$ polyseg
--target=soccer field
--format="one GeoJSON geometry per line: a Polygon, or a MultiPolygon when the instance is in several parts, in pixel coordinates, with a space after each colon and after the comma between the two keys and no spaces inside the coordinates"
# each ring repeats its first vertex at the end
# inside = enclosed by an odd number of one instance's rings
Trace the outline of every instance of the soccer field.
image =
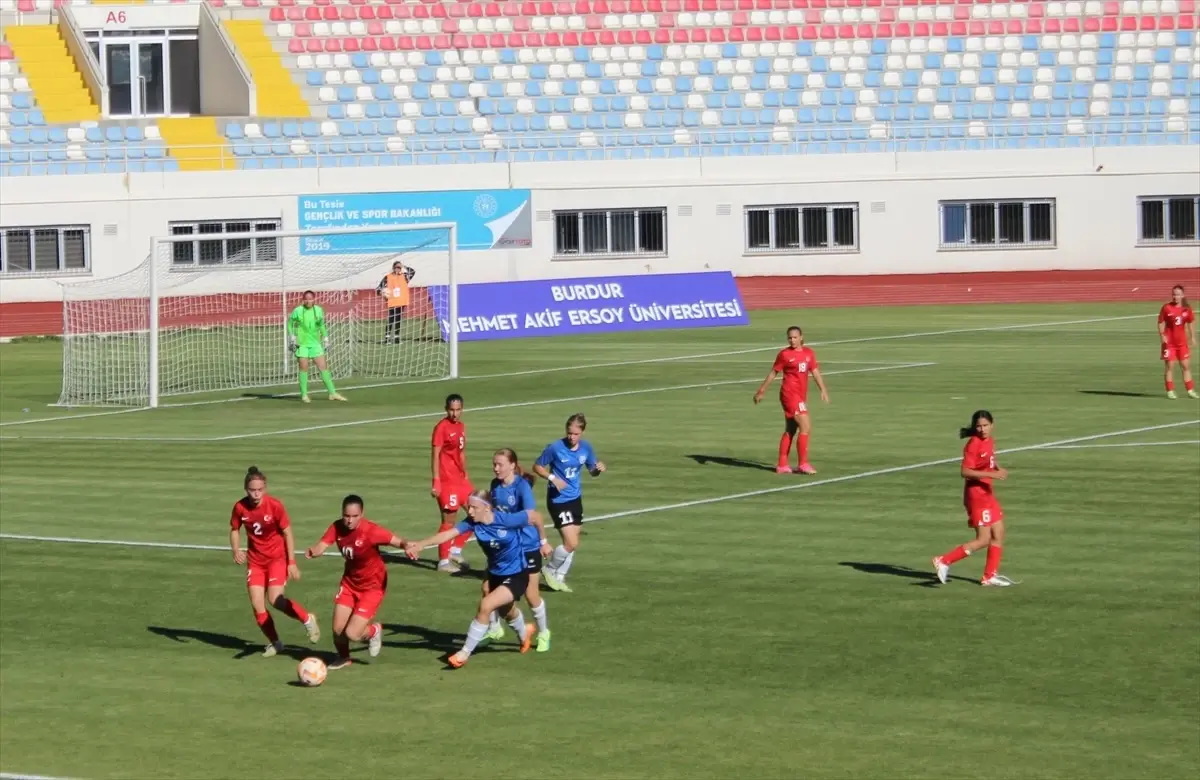
{"type": "Polygon", "coordinates": [[[60,344],[34,341],[0,348],[0,771],[75,778],[313,778],[400,775],[412,778],[1195,778],[1200,765],[1200,402],[1164,397],[1153,306],[1107,304],[839,309],[757,312],[745,328],[463,344],[461,380],[345,390],[350,404],[228,396],[220,403],[124,413],[48,408],[59,392],[60,344]],[[509,445],[529,464],[574,411],[588,414],[588,437],[610,471],[583,486],[589,522],[571,572],[572,593],[545,593],[554,641],[551,653],[519,655],[512,635],[452,672],[438,660],[464,635],[478,601],[478,578],[435,574],[432,560],[392,562],[382,655],[336,672],[316,690],[295,685],[295,658],[332,654],[328,623],[342,562],[333,556],[306,562],[287,594],[318,614],[326,636],[314,650],[296,622],[274,615],[289,654],[268,660],[227,541],[229,512],[248,464],[260,466],[291,514],[299,548],[315,543],[350,491],[365,496],[367,516],[406,537],[431,534],[438,523],[429,488],[429,434],[448,391],[464,394],[471,477],[485,486],[493,450],[509,445]],[[971,537],[961,504],[958,430],[979,407],[993,412],[999,460],[1012,474],[996,488],[1009,525],[1002,572],[1022,584],[1006,589],[979,588],[982,554],[956,565],[949,585],[937,585],[928,561],[971,537]],[[803,325],[831,390],[832,404],[813,403],[812,476],[776,475],[773,468],[782,419],[773,389],[758,408],[750,400],[793,322],[803,325]],[[44,540],[47,536],[109,541],[103,545],[44,540]]]}

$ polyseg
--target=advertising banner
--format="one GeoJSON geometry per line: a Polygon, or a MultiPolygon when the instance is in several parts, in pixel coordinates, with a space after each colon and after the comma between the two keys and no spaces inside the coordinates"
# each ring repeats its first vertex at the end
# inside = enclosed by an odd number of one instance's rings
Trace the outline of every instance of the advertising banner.
{"type": "MultiPolygon", "coordinates": [[[[458,249],[464,251],[528,248],[532,246],[532,211],[530,190],[472,190],[466,191],[415,192],[302,195],[298,197],[299,228],[307,231],[365,226],[411,225],[435,222],[454,222],[457,226],[458,249]]],[[[446,231],[418,231],[303,237],[301,253],[308,256],[401,251],[447,251],[446,231]]]]}
{"type": "MultiPolygon", "coordinates": [[[[640,331],[745,325],[750,323],[733,276],[729,271],[468,284],[459,286],[457,321],[460,341],[472,341],[613,332],[640,331]]],[[[431,289],[433,301],[440,301],[437,312],[444,338],[449,332],[448,296],[431,289]]]]}

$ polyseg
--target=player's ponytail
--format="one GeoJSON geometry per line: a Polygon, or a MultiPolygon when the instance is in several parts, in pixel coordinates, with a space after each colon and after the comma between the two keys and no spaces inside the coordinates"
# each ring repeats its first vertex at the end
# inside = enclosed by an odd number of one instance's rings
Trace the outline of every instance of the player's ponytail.
{"type": "Polygon", "coordinates": [[[244,479],[244,488],[248,489],[251,482],[258,480],[262,480],[266,484],[266,475],[259,470],[257,466],[250,465],[247,470],[244,479]]]}
{"type": "Polygon", "coordinates": [[[982,418],[990,422],[994,422],[992,414],[986,410],[977,410],[972,416],[971,422],[969,427],[960,428],[959,434],[959,438],[970,438],[976,434],[976,428],[978,423],[982,418]]]}

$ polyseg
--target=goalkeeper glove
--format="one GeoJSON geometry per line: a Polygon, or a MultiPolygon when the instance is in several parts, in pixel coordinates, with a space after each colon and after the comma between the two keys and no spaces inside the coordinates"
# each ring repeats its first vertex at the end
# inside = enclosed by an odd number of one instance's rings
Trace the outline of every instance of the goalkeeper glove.
{"type": "Polygon", "coordinates": [[[297,352],[298,346],[298,341],[294,338],[290,338],[290,348],[293,353],[297,352]]]}

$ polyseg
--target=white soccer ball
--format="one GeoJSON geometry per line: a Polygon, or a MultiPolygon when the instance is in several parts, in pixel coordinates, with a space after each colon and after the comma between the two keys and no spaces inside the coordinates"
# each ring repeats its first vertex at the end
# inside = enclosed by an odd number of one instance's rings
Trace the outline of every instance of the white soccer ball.
{"type": "Polygon", "coordinates": [[[298,664],[297,671],[298,680],[305,686],[314,687],[321,685],[325,681],[327,674],[327,666],[321,659],[314,657],[309,657],[304,659],[298,664]]]}

